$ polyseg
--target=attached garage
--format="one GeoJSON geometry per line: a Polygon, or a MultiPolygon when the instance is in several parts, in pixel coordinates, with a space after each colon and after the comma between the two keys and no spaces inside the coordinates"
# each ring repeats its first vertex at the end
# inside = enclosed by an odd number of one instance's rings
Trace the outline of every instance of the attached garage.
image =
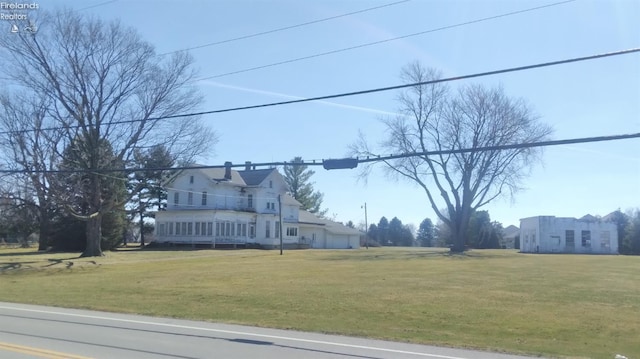
{"type": "Polygon", "coordinates": [[[321,249],[355,249],[360,247],[360,231],[343,225],[343,224],[320,218],[309,212],[300,210],[299,215],[300,238],[312,248],[321,249]]]}

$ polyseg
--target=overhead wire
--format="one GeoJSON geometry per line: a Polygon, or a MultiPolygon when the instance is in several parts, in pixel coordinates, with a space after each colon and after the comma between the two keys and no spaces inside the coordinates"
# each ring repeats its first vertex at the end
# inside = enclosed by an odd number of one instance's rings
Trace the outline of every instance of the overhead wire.
{"type": "MultiPolygon", "coordinates": [[[[322,100],[353,96],[394,90],[417,86],[429,85],[446,82],[456,81],[487,76],[554,66],[571,63],[586,61],[635,53],[640,52],[640,47],[599,54],[535,64],[477,73],[419,82],[356,91],[291,100],[253,105],[227,108],[222,109],[156,117],[145,119],[137,119],[108,122],[109,125],[123,124],[179,118],[213,114],[287,105],[322,100]]],[[[81,127],[80,126],[65,126],[18,130],[0,131],[0,135],[56,130],[72,129],[81,127]]]]}
{"type": "Polygon", "coordinates": [[[266,68],[278,66],[310,59],[358,49],[408,38],[426,34],[450,29],[488,21],[519,14],[534,11],[577,1],[578,0],[567,0],[553,3],[524,9],[500,14],[459,23],[422,31],[405,35],[367,43],[329,51],[272,63],[234,71],[223,73],[216,75],[198,78],[193,80],[194,82],[224,77],[237,74],[249,72],[266,68]]]}
{"type": "MultiPolygon", "coordinates": [[[[532,142],[528,143],[518,143],[501,145],[455,149],[426,151],[422,152],[410,152],[398,154],[391,154],[386,156],[376,155],[362,156],[354,158],[347,158],[351,160],[355,159],[359,164],[364,163],[386,161],[403,158],[464,153],[505,150],[523,148],[544,147],[571,144],[613,141],[640,138],[640,133],[633,133],[629,134],[625,134],[567,139],[532,142]]],[[[6,170],[0,169],[0,173],[14,174],[21,173],[93,173],[97,174],[102,173],[129,173],[143,171],[173,171],[203,169],[224,168],[228,167],[230,168],[247,167],[247,162],[243,164],[207,165],[198,165],[171,167],[135,168],[74,169],[58,170],[6,170]]],[[[325,159],[321,160],[295,162],[283,161],[278,162],[250,163],[250,167],[302,166],[323,166],[325,161],[334,159],[325,159]]]]}
{"type": "Polygon", "coordinates": [[[292,25],[273,29],[228,39],[205,44],[172,51],[159,54],[156,56],[164,56],[184,51],[187,51],[210,47],[232,42],[261,36],[274,33],[288,30],[336,19],[375,10],[405,3],[412,0],[402,0],[395,2],[372,7],[337,15],[292,25]]]}

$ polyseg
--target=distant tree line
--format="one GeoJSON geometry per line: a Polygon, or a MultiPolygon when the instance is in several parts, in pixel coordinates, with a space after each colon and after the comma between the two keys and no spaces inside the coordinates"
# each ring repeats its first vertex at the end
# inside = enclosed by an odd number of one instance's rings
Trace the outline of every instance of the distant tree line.
{"type": "MultiPolygon", "coordinates": [[[[433,247],[450,247],[453,243],[453,238],[448,226],[440,220],[435,226],[430,218],[425,218],[420,224],[416,232],[411,224],[405,225],[395,216],[390,222],[384,215],[377,224],[371,224],[368,229],[367,233],[369,239],[374,241],[373,244],[377,244],[383,246],[410,246],[433,247]]],[[[501,248],[501,243],[503,239],[503,227],[501,223],[496,221],[491,221],[488,211],[474,211],[471,216],[470,223],[465,236],[465,245],[469,248],[489,249],[492,248],[501,248]]]]}
{"type": "Polygon", "coordinates": [[[410,224],[404,225],[401,220],[394,216],[390,221],[384,216],[379,219],[378,224],[371,224],[368,229],[367,233],[370,245],[391,246],[415,246],[414,226],[410,224]]]}
{"type": "Polygon", "coordinates": [[[627,254],[640,255],[640,207],[632,210],[629,210],[625,213],[619,210],[612,213],[608,220],[616,224],[618,233],[618,250],[620,254],[627,254]]]}

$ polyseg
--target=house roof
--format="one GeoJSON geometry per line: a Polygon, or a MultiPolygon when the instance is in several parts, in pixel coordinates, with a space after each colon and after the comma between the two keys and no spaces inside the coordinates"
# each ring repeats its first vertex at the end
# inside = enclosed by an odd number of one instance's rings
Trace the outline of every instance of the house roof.
{"type": "Polygon", "coordinates": [[[352,228],[346,226],[340,223],[318,217],[312,213],[307,211],[301,210],[299,212],[299,224],[305,224],[318,225],[322,226],[329,232],[335,234],[357,235],[361,234],[359,230],[352,228]]]}
{"type": "MultiPolygon", "coordinates": [[[[204,169],[199,170],[206,175],[210,179],[216,181],[226,181],[224,177],[225,175],[225,168],[208,168],[204,169]]],[[[246,183],[243,178],[237,171],[231,169],[231,181],[227,182],[241,186],[246,186],[246,183]]]]}
{"type": "Polygon", "coordinates": [[[598,217],[597,219],[595,216],[588,214],[586,214],[586,215],[578,219],[579,220],[581,221],[594,222],[598,221],[598,217]]]}
{"type": "Polygon", "coordinates": [[[293,197],[287,193],[288,194],[283,195],[282,198],[282,204],[286,205],[290,205],[301,206],[302,204],[293,197]]]}
{"type": "Polygon", "coordinates": [[[270,169],[251,170],[235,171],[231,172],[237,172],[248,186],[256,186],[261,184],[271,172],[276,171],[275,167],[270,169]]]}
{"type": "Polygon", "coordinates": [[[516,226],[515,225],[511,225],[503,229],[503,236],[506,238],[514,237],[518,235],[520,233],[520,229],[516,226]]]}

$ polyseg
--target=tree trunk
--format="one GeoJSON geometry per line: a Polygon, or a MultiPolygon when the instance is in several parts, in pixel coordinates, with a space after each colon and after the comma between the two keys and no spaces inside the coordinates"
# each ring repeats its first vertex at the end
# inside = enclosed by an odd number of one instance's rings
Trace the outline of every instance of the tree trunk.
{"type": "Polygon", "coordinates": [[[142,203],[140,203],[140,220],[139,224],[140,230],[140,247],[144,247],[145,246],[144,229],[143,213],[144,213],[142,206],[142,203]]]}
{"type": "Polygon", "coordinates": [[[471,212],[463,209],[461,213],[457,213],[453,216],[451,232],[453,244],[450,249],[450,253],[462,253],[466,250],[465,246],[465,242],[467,234],[467,229],[470,215],[468,214],[471,212]]]}
{"type": "Polygon", "coordinates": [[[40,215],[39,231],[38,246],[38,250],[41,251],[47,250],[49,242],[49,223],[50,223],[47,211],[42,209],[40,215]]]}
{"type": "Polygon", "coordinates": [[[96,216],[90,217],[86,224],[86,247],[84,251],[81,256],[84,257],[89,257],[102,256],[103,254],[101,247],[101,226],[102,214],[98,213],[96,216]]]}

